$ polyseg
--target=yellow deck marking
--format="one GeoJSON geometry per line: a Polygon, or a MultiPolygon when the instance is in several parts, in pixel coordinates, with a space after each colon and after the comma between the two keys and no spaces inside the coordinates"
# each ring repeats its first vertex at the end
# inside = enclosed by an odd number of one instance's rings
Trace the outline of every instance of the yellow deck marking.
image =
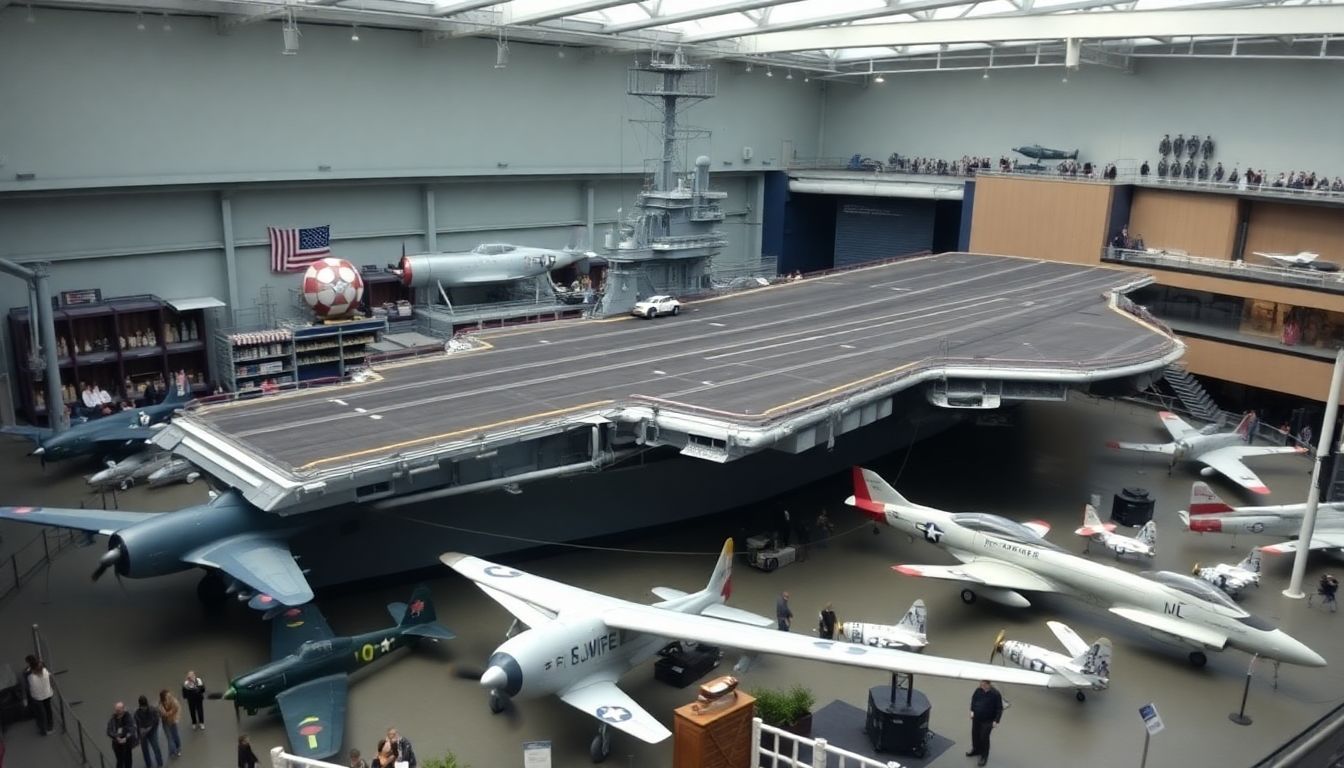
{"type": "Polygon", "coordinates": [[[766,416],[791,407],[827,396],[868,382],[895,374],[913,367],[922,361],[916,361],[861,378],[838,386],[773,407],[762,412],[766,416]]]}

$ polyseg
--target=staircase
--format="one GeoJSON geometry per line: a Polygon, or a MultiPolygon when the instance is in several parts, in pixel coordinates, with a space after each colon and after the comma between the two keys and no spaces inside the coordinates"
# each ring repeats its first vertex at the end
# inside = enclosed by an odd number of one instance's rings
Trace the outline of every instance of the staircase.
{"type": "Polygon", "coordinates": [[[1164,380],[1188,411],[1199,419],[1211,423],[1220,423],[1223,419],[1223,413],[1199,381],[1182,365],[1174,363],[1167,366],[1163,372],[1164,380]]]}

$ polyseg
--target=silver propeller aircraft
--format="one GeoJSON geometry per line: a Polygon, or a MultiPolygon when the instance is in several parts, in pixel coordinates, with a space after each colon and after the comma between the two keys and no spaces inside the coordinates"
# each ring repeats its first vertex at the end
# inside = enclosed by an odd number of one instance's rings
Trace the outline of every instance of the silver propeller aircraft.
{"type": "Polygon", "coordinates": [[[1058,678],[1075,688],[1075,697],[1080,702],[1085,701],[1087,689],[1101,690],[1109,686],[1112,645],[1108,638],[1102,637],[1090,645],[1068,626],[1059,621],[1050,621],[1046,624],[1067,651],[1068,656],[1024,641],[1005,640],[1006,630],[1000,630],[994,642],[989,661],[998,653],[1008,662],[1029,670],[1043,672],[1058,678]]]}
{"type": "Polygon", "coordinates": [[[1258,252],[1254,252],[1254,254],[1287,266],[1305,266],[1309,265],[1319,257],[1319,253],[1307,251],[1302,251],[1295,253],[1269,252],[1258,252]]]}
{"type": "MultiPolygon", "coordinates": [[[[1292,540],[1264,547],[1264,551],[1278,554],[1296,551],[1306,505],[1304,503],[1284,505],[1233,507],[1225,502],[1205,483],[1197,482],[1192,485],[1189,509],[1177,513],[1187,530],[1198,533],[1253,534],[1288,537],[1292,540]]],[[[1337,558],[1344,559],[1344,502],[1323,502],[1318,505],[1317,517],[1309,549],[1325,552],[1337,558]]]]}
{"type": "Polygon", "coordinates": [[[1150,444],[1110,441],[1108,447],[1125,450],[1161,453],[1171,456],[1171,467],[1183,460],[1207,465],[1199,473],[1206,478],[1218,472],[1256,494],[1267,494],[1271,491],[1257,476],[1242,463],[1242,459],[1253,456],[1298,453],[1305,453],[1305,448],[1293,446],[1251,446],[1247,442],[1253,414],[1247,412],[1233,432],[1218,432],[1215,424],[1197,430],[1173,413],[1162,411],[1158,416],[1174,440],[1163,444],[1150,444]]]}
{"type": "Polygon", "coordinates": [[[919,650],[927,645],[927,611],[923,599],[917,599],[896,625],[887,625],[859,622],[840,622],[836,637],[847,642],[885,648],[899,648],[913,650],[919,650]]]}
{"type": "Polygon", "coordinates": [[[1235,565],[1220,563],[1210,567],[1203,567],[1197,562],[1192,569],[1193,574],[1226,592],[1229,596],[1236,597],[1249,585],[1259,586],[1261,578],[1261,551],[1253,547],[1246,557],[1235,565]]]}
{"type": "Polygon", "coordinates": [[[489,284],[536,277],[574,264],[596,253],[569,248],[561,250],[497,243],[487,243],[465,252],[438,252],[403,256],[397,270],[407,288],[438,285],[450,287],[489,284]]]}
{"type": "Polygon", "coordinates": [[[646,606],[589,591],[456,552],[442,554],[442,562],[474,583],[529,628],[507,639],[490,657],[479,684],[490,691],[490,709],[497,714],[507,707],[509,700],[553,695],[602,722],[589,750],[595,763],[605,759],[610,752],[609,726],[650,743],[660,742],[672,734],[616,685],[623,674],[655,656],[671,640],[690,640],[752,653],[767,653],[888,671],[1049,687],[1060,683],[1041,673],[884,648],[868,647],[774,630],[773,620],[724,605],[731,592],[732,539],[726,542],[707,586],[691,595],[667,588],[653,590],[663,601],[646,606]]]}
{"type": "Polygon", "coordinates": [[[1188,659],[1197,667],[1208,662],[1204,651],[1233,647],[1271,659],[1306,666],[1324,666],[1327,662],[1319,654],[1263,619],[1251,615],[1211,585],[1192,576],[1164,571],[1134,573],[1076,556],[1045,540],[1039,530],[992,514],[948,512],[908,501],[873,471],[854,468],[855,494],[845,501],[880,521],[943,549],[960,561],[960,565],[897,565],[892,568],[901,574],[963,582],[962,601],[972,604],[978,595],[1007,606],[1026,607],[1031,604],[1020,592],[1027,591],[1061,593],[1102,608],[1142,626],[1157,637],[1194,648],[1188,659]]]}
{"type": "Polygon", "coordinates": [[[1114,533],[1117,524],[1101,521],[1095,507],[1091,504],[1086,504],[1084,511],[1084,525],[1074,531],[1076,535],[1088,538],[1090,544],[1095,541],[1115,553],[1117,559],[1122,555],[1151,558],[1155,556],[1156,528],[1155,522],[1150,520],[1141,528],[1136,537],[1128,537],[1114,533]]]}

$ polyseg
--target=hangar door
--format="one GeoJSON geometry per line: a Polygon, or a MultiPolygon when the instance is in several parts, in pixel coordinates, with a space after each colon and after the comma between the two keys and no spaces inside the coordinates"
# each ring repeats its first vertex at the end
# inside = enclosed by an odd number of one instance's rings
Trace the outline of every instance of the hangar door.
{"type": "Polygon", "coordinates": [[[934,241],[935,204],[934,200],[866,197],[842,197],[837,200],[834,266],[839,268],[931,249],[934,241]]]}

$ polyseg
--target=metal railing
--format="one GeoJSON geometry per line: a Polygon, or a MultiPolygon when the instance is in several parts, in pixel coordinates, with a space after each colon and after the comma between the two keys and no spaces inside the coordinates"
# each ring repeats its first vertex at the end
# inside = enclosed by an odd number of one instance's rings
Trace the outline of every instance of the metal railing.
{"type": "MultiPolygon", "coordinates": [[[[980,169],[976,175],[985,176],[1046,178],[1059,181],[1122,184],[1137,184],[1147,186],[1223,193],[1246,194],[1292,200],[1323,200],[1333,202],[1344,202],[1344,191],[1275,187],[1270,184],[1249,185],[1241,182],[1233,183],[1205,180],[1168,177],[1160,178],[1153,172],[1145,176],[1134,170],[1118,170],[1128,165],[1132,166],[1132,161],[1114,161],[1118,169],[1115,179],[1105,179],[1101,175],[1106,163],[1093,163],[1094,172],[1090,177],[1080,171],[1075,175],[1062,173],[1053,165],[1047,165],[1042,171],[1022,168],[1006,171],[995,169],[980,169]]],[[[1058,161],[1044,161],[1049,164],[1058,161]]]]}
{"type": "Polygon", "coordinates": [[[55,556],[76,542],[77,538],[83,535],[71,529],[42,527],[40,534],[10,555],[4,567],[0,569],[0,602],[15,593],[21,586],[37,574],[42,568],[51,563],[55,556]]]}
{"type": "Polygon", "coordinates": [[[270,755],[272,768],[348,768],[348,766],[293,755],[285,752],[283,748],[278,746],[270,749],[270,755]]]}
{"type": "Polygon", "coordinates": [[[1344,272],[1323,272],[1305,268],[1282,267],[1249,263],[1244,260],[1234,260],[1190,255],[1179,250],[1149,249],[1142,250],[1109,247],[1102,248],[1101,261],[1109,263],[1123,263],[1184,270],[1240,280],[1252,281],[1293,286],[1344,294],[1344,272]]]}
{"type": "MultiPolygon", "coordinates": [[[[798,735],[763,723],[760,717],[753,717],[752,722],[751,744],[752,748],[751,766],[763,766],[762,758],[770,768],[850,768],[901,768],[900,764],[894,761],[881,762],[830,744],[823,738],[811,738],[798,735]],[[800,757],[805,748],[810,751],[810,759],[800,757]],[[763,741],[770,741],[770,748],[763,745],[763,741]]],[[[286,768],[277,763],[276,768],[286,768]]]]}

